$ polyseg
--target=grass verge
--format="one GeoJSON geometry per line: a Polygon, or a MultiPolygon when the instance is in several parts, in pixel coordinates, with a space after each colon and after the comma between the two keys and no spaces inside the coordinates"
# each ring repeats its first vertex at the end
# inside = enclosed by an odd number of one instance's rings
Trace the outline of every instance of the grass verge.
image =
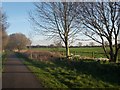
{"type": "Polygon", "coordinates": [[[119,79],[120,73],[120,65],[108,63],[109,62],[97,62],[90,60],[82,61],[69,61],[69,62],[66,60],[59,61],[61,60],[47,61],[41,61],[31,60],[19,53],[17,53],[17,56],[20,58],[24,58],[24,64],[28,66],[29,68],[37,77],[42,83],[44,87],[51,88],[86,88],[120,88],[120,77],[119,79]]]}
{"type": "Polygon", "coordinates": [[[53,76],[48,72],[44,70],[41,68],[39,67],[43,67],[41,65],[41,63],[33,61],[23,56],[23,55],[19,53],[15,54],[20,58],[24,59],[23,62],[37,77],[40,82],[43,86],[43,87],[48,88],[62,88],[60,87],[65,88],[69,88],[67,86],[60,82],[53,76]]]}
{"type": "Polygon", "coordinates": [[[2,55],[1,60],[2,58],[1,62],[2,68],[1,66],[3,72],[4,70],[4,65],[7,59],[8,52],[6,51],[2,53],[2,55]]]}

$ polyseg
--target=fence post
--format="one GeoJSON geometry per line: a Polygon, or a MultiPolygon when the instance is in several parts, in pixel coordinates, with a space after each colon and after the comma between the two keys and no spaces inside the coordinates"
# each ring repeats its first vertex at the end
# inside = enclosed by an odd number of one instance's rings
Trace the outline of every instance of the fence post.
{"type": "Polygon", "coordinates": [[[94,52],[92,52],[92,58],[94,58],[94,52]]]}
{"type": "Polygon", "coordinates": [[[32,52],[30,50],[30,59],[32,59],[32,52]]]}

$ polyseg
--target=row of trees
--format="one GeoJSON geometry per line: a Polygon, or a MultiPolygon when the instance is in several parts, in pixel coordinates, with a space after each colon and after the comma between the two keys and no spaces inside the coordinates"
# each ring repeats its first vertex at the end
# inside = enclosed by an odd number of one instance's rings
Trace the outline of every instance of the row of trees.
{"type": "Polygon", "coordinates": [[[66,57],[68,58],[70,54],[69,53],[69,45],[76,40],[76,38],[79,34],[81,32],[93,40],[101,44],[102,44],[103,49],[107,58],[114,62],[117,60],[118,51],[120,48],[120,47],[118,44],[118,37],[120,29],[120,2],[42,2],[38,3],[34,3],[35,7],[36,7],[34,11],[29,13],[30,19],[30,20],[36,31],[41,33],[41,34],[49,36],[49,37],[58,39],[62,40],[65,45],[66,51],[66,57]],[[108,52],[105,46],[105,41],[107,41],[109,46],[109,54],[106,52],[108,52]]]}
{"type": "Polygon", "coordinates": [[[9,40],[8,44],[6,48],[12,50],[17,49],[19,51],[25,48],[27,48],[25,47],[31,44],[30,38],[29,40],[24,34],[20,33],[15,33],[10,35],[9,36],[9,40]]]}
{"type": "Polygon", "coordinates": [[[10,50],[18,49],[19,51],[24,48],[27,46],[25,45],[30,45],[31,43],[31,42],[25,35],[21,33],[17,33],[9,35],[8,35],[6,31],[9,25],[7,21],[7,18],[5,13],[2,13],[2,10],[0,10],[0,16],[1,14],[0,19],[0,42],[1,46],[0,44],[1,47],[2,45],[1,50],[9,49],[10,50]]]}
{"type": "Polygon", "coordinates": [[[2,13],[2,8],[0,8],[0,42],[1,46],[0,44],[1,47],[0,48],[1,52],[3,48],[3,51],[6,47],[8,40],[8,36],[6,30],[7,29],[9,25],[7,21],[7,18],[5,14],[6,13],[2,13]]]}

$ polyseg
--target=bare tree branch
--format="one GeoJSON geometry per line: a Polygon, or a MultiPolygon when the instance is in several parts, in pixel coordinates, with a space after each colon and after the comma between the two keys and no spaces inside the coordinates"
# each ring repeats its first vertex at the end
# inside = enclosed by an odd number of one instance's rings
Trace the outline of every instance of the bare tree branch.
{"type": "Polygon", "coordinates": [[[79,3],[71,2],[42,2],[38,3],[35,3],[35,8],[36,6],[35,12],[34,12],[29,15],[30,17],[31,22],[33,23],[35,27],[38,32],[43,33],[48,36],[54,37],[58,37],[64,42],[66,49],[66,57],[70,56],[69,55],[69,44],[74,40],[76,35],[80,32],[80,23],[76,25],[77,17],[80,15],[77,12],[77,8],[79,7],[79,3]]]}
{"type": "Polygon", "coordinates": [[[102,44],[104,51],[106,55],[110,60],[115,62],[117,60],[118,50],[119,50],[118,43],[118,36],[120,28],[120,2],[90,2],[86,3],[84,2],[80,4],[80,7],[78,11],[79,15],[79,20],[82,21],[83,24],[86,29],[87,32],[84,32],[85,35],[97,42],[102,44]],[[107,55],[107,51],[106,51],[107,49],[104,44],[105,40],[107,40],[109,44],[110,51],[109,55],[107,55]],[[93,36],[99,36],[100,39],[98,39],[95,37],[93,36]]]}

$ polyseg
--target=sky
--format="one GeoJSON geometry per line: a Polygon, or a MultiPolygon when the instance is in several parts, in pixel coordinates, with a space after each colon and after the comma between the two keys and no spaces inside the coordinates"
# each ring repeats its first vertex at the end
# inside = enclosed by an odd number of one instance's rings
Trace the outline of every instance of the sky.
{"type": "MultiPolygon", "coordinates": [[[[26,36],[32,40],[32,45],[49,45],[53,43],[55,41],[50,40],[46,40],[46,37],[42,36],[39,35],[39,36],[36,35],[32,27],[32,26],[29,21],[29,17],[28,12],[32,11],[35,8],[33,3],[31,2],[3,2],[2,5],[3,11],[6,13],[7,17],[7,21],[8,21],[10,25],[8,29],[7,30],[8,35],[9,35],[13,33],[22,33],[26,35],[26,36]],[[31,36],[28,34],[32,34],[31,36]]],[[[89,41],[88,43],[85,41],[83,41],[83,45],[85,44],[89,44],[89,41]]],[[[74,42],[73,46],[74,45],[77,45],[78,42],[74,42]]],[[[83,38],[83,36],[78,37],[81,38],[83,38]]],[[[80,42],[82,42],[81,40],[80,42]]]]}
{"type": "Polygon", "coordinates": [[[33,7],[32,3],[22,3],[18,2],[20,3],[7,2],[6,3],[2,3],[3,11],[6,13],[7,17],[7,21],[9,22],[10,26],[7,31],[8,31],[8,34],[19,32],[23,32],[21,33],[26,34],[30,29],[30,23],[28,21],[28,11],[33,8],[33,7]]]}
{"type": "Polygon", "coordinates": [[[13,33],[22,33],[26,35],[26,36],[32,40],[32,44],[35,45],[48,45],[52,43],[51,41],[46,41],[44,36],[37,36],[33,33],[35,33],[32,27],[32,26],[29,21],[29,17],[28,12],[31,12],[29,11],[34,10],[34,4],[31,2],[3,2],[2,5],[3,10],[6,14],[8,23],[10,24],[9,28],[7,30],[8,35],[12,34],[13,33]],[[30,35],[28,34],[32,33],[32,37],[30,37],[30,35]]]}

